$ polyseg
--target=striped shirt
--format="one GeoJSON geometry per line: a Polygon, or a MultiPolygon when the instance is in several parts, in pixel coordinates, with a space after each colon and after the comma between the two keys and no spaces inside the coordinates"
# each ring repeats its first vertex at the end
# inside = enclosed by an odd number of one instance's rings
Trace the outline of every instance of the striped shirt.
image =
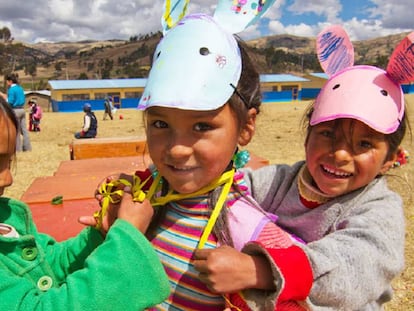
{"type": "MultiPolygon", "coordinates": [[[[166,271],[169,278],[172,292],[170,296],[167,300],[150,310],[201,310],[212,311],[224,309],[224,300],[222,296],[211,292],[198,278],[198,273],[190,262],[194,251],[197,247],[200,238],[210,216],[211,212],[208,206],[208,195],[204,195],[197,197],[169,203],[165,208],[168,208],[165,219],[159,227],[155,237],[152,242],[166,271]]],[[[227,206],[231,206],[240,195],[232,188],[227,198],[227,206]]],[[[217,238],[211,233],[204,247],[205,248],[217,248],[217,238]]],[[[238,184],[240,188],[246,191],[242,177],[243,175],[236,172],[234,182],[238,184]]]]}

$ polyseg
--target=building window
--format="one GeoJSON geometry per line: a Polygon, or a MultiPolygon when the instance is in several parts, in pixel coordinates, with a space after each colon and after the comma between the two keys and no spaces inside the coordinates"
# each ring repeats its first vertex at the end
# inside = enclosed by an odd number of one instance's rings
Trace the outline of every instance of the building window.
{"type": "Polygon", "coordinates": [[[89,94],[62,94],[62,100],[64,101],[68,101],[85,100],[89,100],[90,98],[89,94]]]}
{"type": "Polygon", "coordinates": [[[102,93],[103,92],[99,93],[95,93],[95,99],[105,99],[107,95],[108,96],[111,96],[112,98],[116,97],[120,97],[120,93],[118,92],[106,92],[102,93]]]}
{"type": "Polygon", "coordinates": [[[298,85],[283,85],[282,87],[282,91],[290,91],[296,89],[298,89],[298,85]]]}
{"type": "Polygon", "coordinates": [[[142,92],[125,92],[125,98],[140,98],[142,94],[142,92]]]}

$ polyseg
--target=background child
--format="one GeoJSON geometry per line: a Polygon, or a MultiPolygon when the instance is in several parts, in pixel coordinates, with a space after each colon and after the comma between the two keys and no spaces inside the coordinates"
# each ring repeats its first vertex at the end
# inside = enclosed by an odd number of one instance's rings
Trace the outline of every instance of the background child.
{"type": "MultiPolygon", "coordinates": [[[[145,231],[148,225],[144,220],[152,215],[152,207],[144,204],[137,206],[121,205],[116,220],[104,239],[99,231],[93,228],[85,228],[77,237],[58,243],[49,236],[37,232],[28,207],[22,202],[8,198],[0,197],[0,275],[1,282],[0,291],[0,310],[54,310],[58,309],[69,310],[142,310],[163,300],[169,293],[167,278],[154,250],[139,230],[145,231]]],[[[3,194],[5,188],[13,184],[10,168],[15,152],[15,139],[18,128],[18,122],[13,111],[1,97],[0,100],[0,172],[0,196],[3,194]]]]}
{"type": "Polygon", "coordinates": [[[108,115],[110,119],[113,120],[113,112],[114,108],[113,106],[112,97],[110,96],[106,96],[104,100],[104,109],[103,120],[107,120],[106,119],[108,115]]]}
{"type": "MultiPolygon", "coordinates": [[[[391,281],[402,271],[404,264],[404,216],[401,198],[387,187],[385,174],[393,165],[408,125],[404,107],[404,96],[400,84],[414,80],[412,45],[414,40],[414,32],[402,41],[393,54],[386,71],[372,66],[353,66],[353,52],[351,43],[342,28],[333,25],[318,36],[318,54],[322,66],[330,76],[307,115],[307,136],[305,142],[306,159],[291,166],[275,165],[249,172],[248,177],[254,198],[268,211],[278,215],[277,224],[289,232],[303,240],[302,249],[308,259],[303,262],[296,261],[294,267],[297,277],[301,278],[302,268],[311,263],[313,275],[312,287],[307,302],[310,309],[351,310],[382,310],[383,304],[392,298],[391,281]]],[[[205,251],[197,267],[206,272],[206,281],[215,280],[214,286],[224,292],[235,290],[226,278],[242,275],[252,279],[269,277],[270,271],[260,274],[253,270],[244,269],[243,260],[250,260],[240,252],[237,256],[234,250],[226,249],[205,251]],[[220,255],[220,267],[217,259],[220,255]],[[236,257],[238,264],[233,264],[236,257]]],[[[278,266],[291,258],[283,252],[252,243],[246,246],[243,251],[248,254],[264,253],[269,258],[274,270],[279,271],[278,266]]],[[[283,284],[285,276],[282,270],[277,279],[283,284]]]]}
{"type": "Polygon", "coordinates": [[[29,131],[40,131],[40,123],[42,116],[42,109],[39,105],[38,107],[36,100],[29,100],[30,109],[29,118],[29,131]]]}
{"type": "Polygon", "coordinates": [[[95,138],[97,134],[98,122],[96,117],[89,103],[85,103],[83,107],[84,115],[83,124],[82,128],[80,132],[75,133],[74,137],[78,139],[91,138],[95,138]]]}

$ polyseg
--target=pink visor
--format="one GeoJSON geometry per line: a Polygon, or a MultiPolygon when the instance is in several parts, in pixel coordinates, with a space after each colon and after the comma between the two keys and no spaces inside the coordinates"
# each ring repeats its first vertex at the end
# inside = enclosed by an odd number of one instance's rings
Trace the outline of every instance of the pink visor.
{"type": "Polygon", "coordinates": [[[363,65],[350,67],[343,70],[332,76],[323,87],[315,101],[314,108],[310,121],[311,126],[324,122],[342,118],[350,118],[358,120],[366,124],[375,130],[381,133],[387,134],[395,132],[398,128],[404,114],[404,96],[400,85],[392,81],[385,71],[376,67],[363,65]]]}

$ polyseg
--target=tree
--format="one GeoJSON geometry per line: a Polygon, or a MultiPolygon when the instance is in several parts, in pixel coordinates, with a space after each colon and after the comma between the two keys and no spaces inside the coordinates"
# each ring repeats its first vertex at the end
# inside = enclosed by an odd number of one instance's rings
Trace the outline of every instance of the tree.
{"type": "Polygon", "coordinates": [[[86,73],[85,72],[81,72],[83,73],[80,73],[79,77],[76,79],[81,80],[88,80],[89,79],[86,73]]]}
{"type": "Polygon", "coordinates": [[[5,43],[10,43],[12,42],[14,38],[12,38],[11,33],[11,32],[8,27],[4,27],[0,29],[0,40],[2,40],[4,44],[5,43]]]}
{"type": "Polygon", "coordinates": [[[24,50],[22,44],[12,44],[14,39],[11,34],[11,32],[8,27],[4,27],[0,29],[0,74],[5,75],[14,71],[15,70],[16,60],[18,56],[23,54],[24,50]]]}
{"type": "Polygon", "coordinates": [[[35,61],[25,64],[25,66],[24,70],[26,75],[30,75],[32,80],[32,91],[34,88],[34,82],[33,78],[37,75],[37,66],[35,61]]]}

